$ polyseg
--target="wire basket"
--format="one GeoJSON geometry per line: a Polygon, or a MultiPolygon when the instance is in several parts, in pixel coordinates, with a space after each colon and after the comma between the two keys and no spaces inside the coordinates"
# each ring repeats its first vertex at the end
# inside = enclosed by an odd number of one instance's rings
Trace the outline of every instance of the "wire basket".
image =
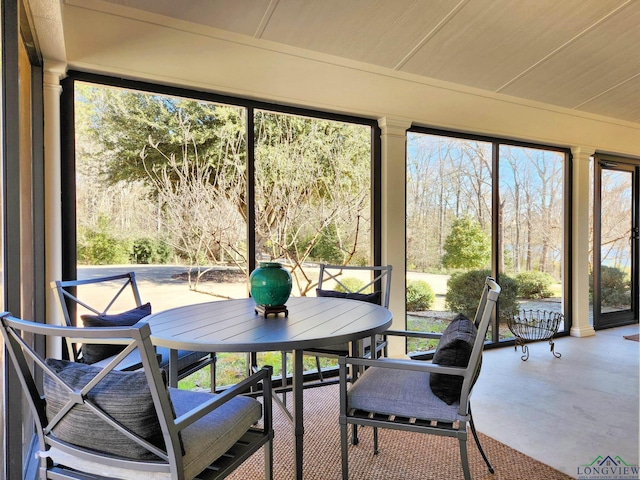
{"type": "Polygon", "coordinates": [[[533,341],[548,340],[550,345],[550,349],[552,353],[556,358],[560,358],[561,354],[555,351],[553,339],[558,330],[560,323],[565,319],[562,313],[543,310],[521,309],[517,314],[508,316],[507,321],[508,328],[516,336],[516,341],[515,348],[521,347],[523,352],[522,359],[525,362],[529,356],[529,352],[526,342],[533,341]]]}

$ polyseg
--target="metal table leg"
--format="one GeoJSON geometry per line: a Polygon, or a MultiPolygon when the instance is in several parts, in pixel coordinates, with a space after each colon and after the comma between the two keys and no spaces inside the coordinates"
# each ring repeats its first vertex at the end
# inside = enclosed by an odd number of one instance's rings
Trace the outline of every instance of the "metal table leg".
{"type": "Polygon", "coordinates": [[[293,350],[293,405],[293,423],[295,439],[295,447],[294,445],[296,479],[301,480],[303,477],[303,437],[304,433],[303,416],[303,350],[293,350]]]}
{"type": "Polygon", "coordinates": [[[174,388],[178,388],[178,350],[174,349],[169,349],[169,386],[174,388]]]}

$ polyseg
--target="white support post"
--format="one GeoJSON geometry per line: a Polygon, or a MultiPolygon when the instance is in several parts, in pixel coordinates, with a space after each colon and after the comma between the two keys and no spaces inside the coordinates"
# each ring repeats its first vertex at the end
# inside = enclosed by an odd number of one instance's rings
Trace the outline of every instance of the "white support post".
{"type": "Polygon", "coordinates": [[[595,335],[595,331],[590,320],[589,307],[589,204],[590,185],[589,176],[589,159],[594,153],[593,149],[582,147],[573,147],[572,151],[573,157],[573,199],[572,232],[573,236],[572,243],[572,326],[570,332],[571,336],[582,337],[595,335]]]}
{"type": "MultiPolygon", "coordinates": [[[[49,64],[45,62],[44,71],[44,159],[45,193],[45,278],[48,286],[50,282],[56,279],[61,279],[62,271],[62,260],[61,256],[62,236],[61,187],[61,155],[60,132],[60,98],[62,90],[60,83],[66,72],[63,64],[49,64]]],[[[48,324],[61,325],[60,312],[55,295],[52,289],[48,288],[46,298],[46,320],[48,324]]],[[[47,345],[47,355],[53,357],[60,358],[62,353],[61,343],[51,339],[51,343],[47,345]]]]}
{"type": "MultiPolygon", "coordinates": [[[[406,183],[406,130],[412,125],[408,120],[384,117],[378,120],[381,131],[382,165],[382,190],[381,194],[382,202],[382,264],[391,264],[393,268],[390,297],[390,309],[393,315],[392,329],[405,329],[406,321],[405,301],[406,279],[406,249],[405,193],[406,183]]],[[[389,356],[400,356],[405,355],[405,340],[397,337],[389,337],[389,356]]]]}

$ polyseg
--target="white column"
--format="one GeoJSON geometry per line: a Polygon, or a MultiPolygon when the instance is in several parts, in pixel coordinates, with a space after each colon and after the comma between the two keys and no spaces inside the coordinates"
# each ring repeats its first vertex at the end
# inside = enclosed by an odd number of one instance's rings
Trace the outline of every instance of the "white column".
{"type": "MultiPolygon", "coordinates": [[[[57,300],[52,289],[48,288],[50,282],[57,279],[61,279],[62,269],[61,249],[62,243],[61,182],[60,106],[60,97],[62,90],[60,83],[65,74],[65,65],[56,63],[50,64],[45,63],[44,68],[44,159],[45,193],[45,277],[47,284],[46,309],[46,320],[48,324],[60,325],[61,316],[57,300]]],[[[58,357],[62,354],[60,342],[53,341],[47,345],[48,356],[58,357]]]]}
{"type": "Polygon", "coordinates": [[[572,147],[573,159],[573,209],[572,232],[573,236],[572,245],[572,326],[570,332],[572,336],[582,337],[594,335],[595,331],[589,319],[589,213],[590,203],[589,159],[594,153],[594,149],[582,147],[572,147]]]}
{"type": "MultiPolygon", "coordinates": [[[[411,125],[410,121],[394,118],[384,117],[377,120],[381,130],[382,167],[381,182],[382,224],[382,263],[393,265],[390,301],[390,309],[393,315],[392,329],[405,329],[406,321],[405,301],[406,279],[406,219],[405,207],[406,169],[406,131],[411,125]]],[[[396,337],[390,337],[389,356],[405,355],[405,341],[396,337]]]]}

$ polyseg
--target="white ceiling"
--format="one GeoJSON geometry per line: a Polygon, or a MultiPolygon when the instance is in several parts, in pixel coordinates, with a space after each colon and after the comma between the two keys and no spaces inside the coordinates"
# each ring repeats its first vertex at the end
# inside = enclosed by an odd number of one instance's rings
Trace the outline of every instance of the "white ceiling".
{"type": "Polygon", "coordinates": [[[390,75],[415,75],[636,123],[640,123],[640,0],[179,0],[105,0],[102,4],[109,4],[178,20],[184,25],[192,24],[194,29],[205,26],[250,37],[252,42],[265,42],[269,48],[296,48],[304,56],[304,50],[369,64],[389,70],[390,75]]]}

